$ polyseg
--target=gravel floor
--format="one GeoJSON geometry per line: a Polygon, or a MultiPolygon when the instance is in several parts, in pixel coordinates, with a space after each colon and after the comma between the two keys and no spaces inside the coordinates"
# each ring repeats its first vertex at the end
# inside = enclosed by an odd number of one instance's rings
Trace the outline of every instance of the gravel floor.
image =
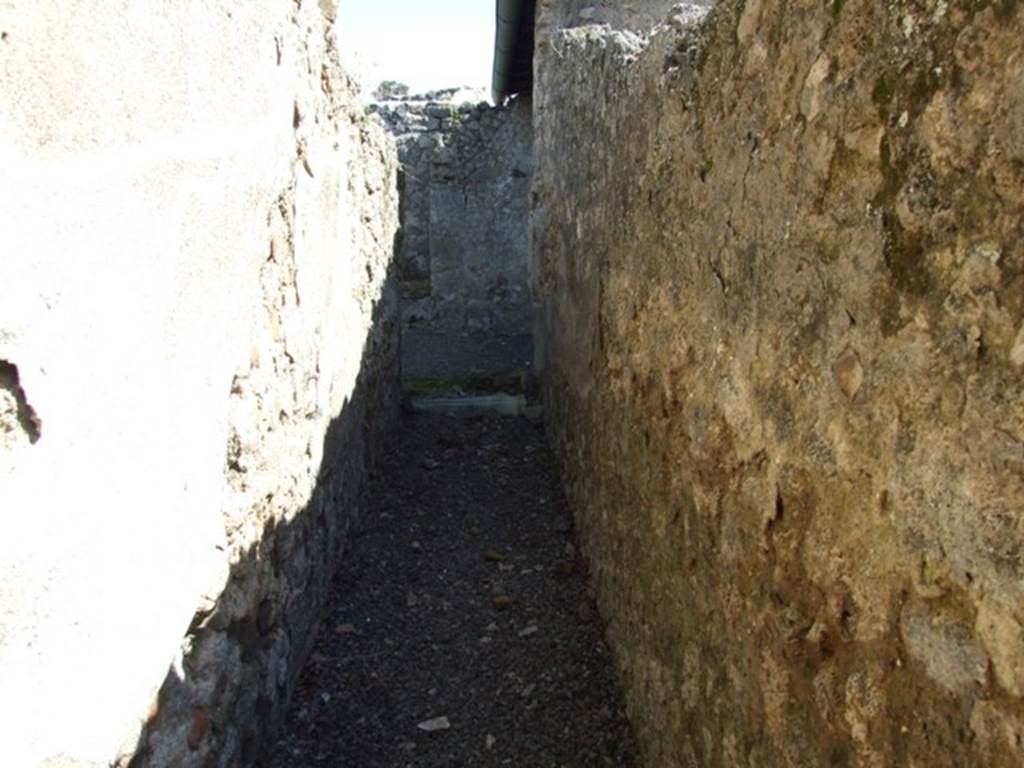
{"type": "Polygon", "coordinates": [[[424,766],[635,766],[634,751],[582,561],[576,555],[569,516],[553,462],[538,427],[521,418],[492,416],[465,418],[421,414],[408,416],[387,457],[363,531],[354,538],[335,582],[335,597],[313,653],[301,678],[283,734],[265,764],[271,768],[424,766]]]}

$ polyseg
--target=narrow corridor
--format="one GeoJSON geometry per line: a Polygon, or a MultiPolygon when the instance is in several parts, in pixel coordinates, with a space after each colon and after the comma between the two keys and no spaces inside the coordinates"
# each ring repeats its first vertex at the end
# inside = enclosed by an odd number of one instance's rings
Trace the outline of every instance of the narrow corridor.
{"type": "Polygon", "coordinates": [[[334,582],[334,604],[327,607],[318,640],[304,670],[282,735],[266,763],[272,768],[295,768],[320,765],[371,768],[390,766],[614,766],[627,768],[636,762],[609,656],[554,464],[540,427],[520,417],[407,415],[376,479],[361,529],[353,538],[334,582]]]}

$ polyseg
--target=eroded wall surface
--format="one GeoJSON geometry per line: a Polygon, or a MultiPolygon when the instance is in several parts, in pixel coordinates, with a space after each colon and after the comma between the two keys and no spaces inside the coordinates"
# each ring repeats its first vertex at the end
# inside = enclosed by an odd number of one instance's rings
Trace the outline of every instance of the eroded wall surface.
{"type": "MultiPolygon", "coordinates": [[[[672,8],[679,4],[674,0],[562,0],[545,3],[541,0],[541,4],[545,6],[542,13],[538,14],[537,22],[541,25],[541,35],[553,30],[591,24],[604,24],[614,29],[645,34],[658,24],[664,22],[672,8]]],[[[711,5],[713,0],[695,3],[699,5],[711,5]]]]}
{"type": "Polygon", "coordinates": [[[725,2],[710,13],[680,6],[653,35],[641,36],[603,26],[559,27],[569,4],[541,0],[536,68],[533,266],[549,419],[627,691],[630,711],[650,766],[1019,765],[1024,757],[1024,570],[1021,523],[1024,493],[1024,59],[1020,45],[1024,16],[1015,2],[725,2]]]}
{"type": "Polygon", "coordinates": [[[203,0],[181,8],[144,2],[122,8],[99,2],[0,4],[0,224],[6,245],[0,264],[0,630],[0,763],[9,766],[175,766],[250,765],[274,726],[309,645],[330,574],[353,520],[378,439],[393,421],[397,390],[398,298],[391,254],[398,220],[394,145],[358,104],[334,52],[331,3],[203,0]]]}
{"type": "Polygon", "coordinates": [[[530,301],[528,273],[528,222],[530,179],[532,171],[532,124],[529,98],[520,98],[503,107],[446,101],[440,92],[425,100],[416,96],[373,105],[395,134],[401,166],[401,233],[398,260],[402,286],[403,343],[403,374],[405,378],[453,378],[506,371],[530,364],[530,301]]]}

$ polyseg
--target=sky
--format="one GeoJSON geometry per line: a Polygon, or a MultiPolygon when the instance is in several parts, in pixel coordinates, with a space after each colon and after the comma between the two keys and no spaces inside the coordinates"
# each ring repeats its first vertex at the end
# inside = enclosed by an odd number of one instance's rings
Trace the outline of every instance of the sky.
{"type": "Polygon", "coordinates": [[[487,87],[490,83],[493,49],[495,0],[338,0],[338,27],[343,60],[370,89],[383,79],[407,83],[414,92],[457,86],[487,87]]]}

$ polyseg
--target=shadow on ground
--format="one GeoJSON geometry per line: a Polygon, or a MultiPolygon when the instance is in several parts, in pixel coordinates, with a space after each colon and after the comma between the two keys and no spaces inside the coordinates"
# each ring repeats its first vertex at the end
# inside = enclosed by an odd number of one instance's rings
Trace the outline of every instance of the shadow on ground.
{"type": "MultiPolygon", "coordinates": [[[[169,670],[129,764],[133,768],[193,767],[255,765],[283,719],[288,700],[317,633],[331,587],[331,580],[351,533],[363,517],[368,479],[378,465],[385,440],[396,424],[399,409],[398,286],[392,266],[374,303],[356,383],[342,410],[331,419],[323,436],[322,460],[306,504],[289,494],[269,494],[244,511],[245,524],[258,527],[245,533],[256,542],[235,558],[223,589],[196,613],[183,640],[181,652],[169,670]]],[[[305,439],[311,428],[294,424],[302,415],[303,404],[296,402],[294,413],[260,423],[261,430],[294,430],[305,439]]],[[[239,461],[229,443],[226,460],[226,499],[231,502],[232,473],[245,475],[245,458],[239,461]]],[[[281,384],[272,379],[266,385],[281,384]]]]}
{"type": "MultiPolygon", "coordinates": [[[[363,346],[363,363],[351,398],[325,431],[321,466],[309,501],[296,513],[293,499],[266,497],[244,516],[263,528],[252,532],[254,543],[233,564],[223,590],[195,616],[158,696],[131,768],[234,766],[296,768],[320,765],[381,766],[632,766],[635,755],[584,565],[575,547],[570,515],[541,428],[523,417],[406,414],[400,431],[395,431],[399,410],[397,291],[391,274],[363,346]]],[[[228,446],[225,476],[246,470],[228,446]]]]}
{"type": "Polygon", "coordinates": [[[407,414],[372,486],[366,523],[338,572],[324,627],[299,684],[282,738],[264,763],[267,768],[296,768],[319,765],[383,766],[632,766],[635,756],[584,565],[574,543],[570,514],[541,428],[522,417],[407,414]]]}

